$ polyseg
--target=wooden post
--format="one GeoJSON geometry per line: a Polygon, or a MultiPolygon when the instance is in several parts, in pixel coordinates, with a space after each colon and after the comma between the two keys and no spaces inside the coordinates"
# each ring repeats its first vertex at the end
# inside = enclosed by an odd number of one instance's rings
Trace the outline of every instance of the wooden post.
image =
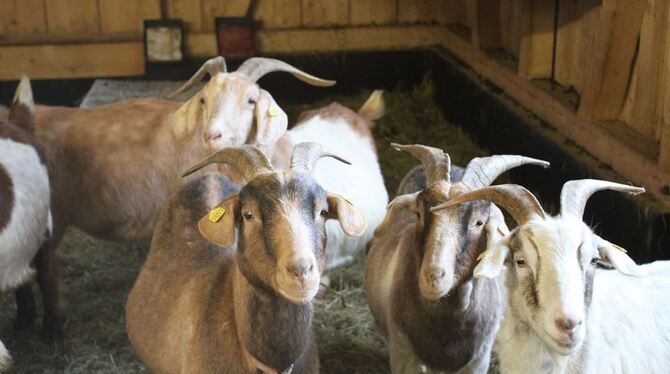
{"type": "Polygon", "coordinates": [[[474,9],[472,13],[476,15],[476,19],[473,25],[472,42],[476,47],[480,47],[484,49],[497,48],[501,46],[500,29],[500,13],[499,0],[477,0],[472,2],[474,9]]]}
{"type": "Polygon", "coordinates": [[[554,37],[555,1],[542,1],[520,0],[524,2],[525,18],[525,27],[521,42],[519,61],[519,73],[521,76],[529,79],[534,78],[550,78],[552,71],[554,37]]]}

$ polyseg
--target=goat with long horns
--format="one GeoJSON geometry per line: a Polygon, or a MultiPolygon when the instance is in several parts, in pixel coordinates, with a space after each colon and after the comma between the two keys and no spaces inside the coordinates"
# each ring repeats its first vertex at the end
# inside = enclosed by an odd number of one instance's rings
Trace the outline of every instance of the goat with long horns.
{"type": "Polygon", "coordinates": [[[325,258],[325,221],[337,219],[346,234],[356,236],[364,232],[367,224],[364,215],[342,197],[324,191],[311,174],[319,158],[330,157],[344,161],[315,143],[300,143],[293,150],[290,171],[276,172],[266,157],[254,146],[226,148],[215,153],[186,172],[191,173],[211,163],[226,163],[238,169],[248,183],[235,194],[222,176],[209,174],[190,182],[169,201],[157,226],[150,253],[128,300],[126,319],[130,341],[143,362],[154,372],[227,373],[253,373],[258,369],[267,373],[318,373],[318,355],[311,324],[313,309],[311,303],[318,291],[325,258]]]}

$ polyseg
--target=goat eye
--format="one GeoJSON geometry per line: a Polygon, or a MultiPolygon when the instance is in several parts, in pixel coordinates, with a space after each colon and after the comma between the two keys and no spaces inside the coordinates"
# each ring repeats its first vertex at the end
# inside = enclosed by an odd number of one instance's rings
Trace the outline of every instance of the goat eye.
{"type": "Polygon", "coordinates": [[[420,213],[418,211],[416,214],[417,219],[420,219],[421,217],[420,213]]]}
{"type": "Polygon", "coordinates": [[[253,214],[249,211],[247,211],[243,213],[244,218],[247,220],[249,220],[253,218],[253,214]]]}
{"type": "Polygon", "coordinates": [[[516,264],[520,267],[526,266],[525,265],[525,259],[521,258],[516,260],[516,264]]]}
{"type": "Polygon", "coordinates": [[[204,105],[205,103],[205,99],[204,98],[200,98],[200,104],[204,105]]]}
{"type": "Polygon", "coordinates": [[[476,226],[480,226],[484,225],[484,222],[482,220],[478,220],[478,222],[477,220],[475,224],[476,226]]]}
{"type": "Polygon", "coordinates": [[[596,266],[598,262],[600,259],[596,257],[595,257],[591,259],[590,263],[592,266],[596,266]]]}
{"type": "Polygon", "coordinates": [[[321,210],[320,212],[320,216],[324,217],[328,216],[329,212],[328,211],[324,209],[325,210],[321,210]]]}
{"type": "Polygon", "coordinates": [[[256,104],[256,100],[250,98],[247,102],[249,103],[247,104],[254,105],[256,104]]]}

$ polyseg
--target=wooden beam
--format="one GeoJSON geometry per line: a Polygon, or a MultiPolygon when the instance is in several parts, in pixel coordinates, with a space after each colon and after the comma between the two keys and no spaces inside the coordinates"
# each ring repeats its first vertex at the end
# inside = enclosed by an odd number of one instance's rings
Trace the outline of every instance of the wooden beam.
{"type": "Polygon", "coordinates": [[[469,65],[479,74],[500,88],[513,99],[559,131],[594,156],[637,185],[645,186],[648,192],[668,207],[670,203],[670,197],[663,192],[670,181],[670,172],[663,170],[651,160],[643,155],[629,149],[625,140],[613,137],[603,130],[577,116],[575,112],[565,106],[545,91],[537,87],[530,81],[521,78],[516,74],[486,55],[483,51],[474,47],[452,32],[445,30],[442,45],[464,62],[469,65]]]}
{"type": "Polygon", "coordinates": [[[36,34],[42,34],[46,33],[45,16],[45,9],[44,0],[4,0],[0,9],[0,39],[9,36],[36,34]]]}
{"type": "Polygon", "coordinates": [[[95,34],[100,32],[100,24],[98,4],[98,0],[45,0],[47,28],[49,33],[55,33],[60,34],[64,33],[81,34],[95,34]]]}
{"type": "Polygon", "coordinates": [[[331,0],[327,1],[313,0],[302,0],[302,25],[307,27],[322,26],[345,25],[349,24],[349,4],[348,0],[331,0]]]}
{"type": "Polygon", "coordinates": [[[555,0],[549,1],[518,0],[523,2],[524,18],[522,21],[522,35],[519,60],[519,75],[526,78],[550,78],[552,73],[552,68],[554,37],[555,0]]]}
{"type": "Polygon", "coordinates": [[[636,48],[644,11],[647,5],[647,0],[603,0],[599,13],[598,23],[594,34],[594,38],[587,47],[589,54],[584,73],[585,81],[583,86],[579,111],[579,116],[587,122],[618,119],[624,103],[635,55],[636,48]]]}
{"type": "Polygon", "coordinates": [[[143,44],[139,42],[132,43],[112,43],[45,46],[9,46],[0,48],[0,80],[16,80],[24,73],[33,79],[97,77],[134,76],[144,74],[144,59],[143,44]]]}

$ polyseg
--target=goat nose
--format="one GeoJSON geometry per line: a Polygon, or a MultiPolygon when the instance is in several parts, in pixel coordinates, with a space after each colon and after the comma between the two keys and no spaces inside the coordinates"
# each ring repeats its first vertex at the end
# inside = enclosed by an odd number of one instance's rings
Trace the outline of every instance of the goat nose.
{"type": "Polygon", "coordinates": [[[222,137],[222,133],[220,131],[217,131],[209,133],[209,139],[210,141],[219,139],[222,137]]]}
{"type": "Polygon", "coordinates": [[[314,270],[314,265],[310,263],[306,262],[295,262],[297,263],[289,264],[286,268],[287,272],[298,279],[302,279],[306,278],[308,274],[314,270]]]}
{"type": "Polygon", "coordinates": [[[428,280],[433,281],[438,281],[445,277],[445,271],[442,269],[436,268],[428,271],[427,274],[428,280]]]}
{"type": "Polygon", "coordinates": [[[580,319],[571,318],[563,316],[560,317],[555,319],[555,324],[557,328],[561,331],[567,332],[571,332],[577,327],[582,324],[582,320],[580,319]]]}

